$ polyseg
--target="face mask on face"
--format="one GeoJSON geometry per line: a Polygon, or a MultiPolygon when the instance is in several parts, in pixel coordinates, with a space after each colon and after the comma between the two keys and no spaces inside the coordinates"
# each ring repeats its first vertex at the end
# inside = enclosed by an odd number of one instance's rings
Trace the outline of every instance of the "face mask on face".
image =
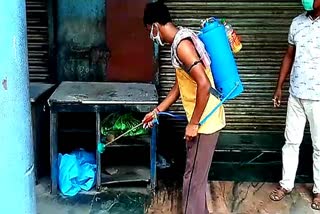
{"type": "Polygon", "coordinates": [[[156,43],[162,46],[164,46],[164,43],[161,41],[159,29],[157,30],[157,34],[154,38],[153,33],[154,25],[152,25],[150,33],[150,38],[156,43]]]}
{"type": "Polygon", "coordinates": [[[313,9],[314,1],[315,0],[302,0],[302,4],[305,10],[308,11],[312,11],[314,8],[313,9]]]}

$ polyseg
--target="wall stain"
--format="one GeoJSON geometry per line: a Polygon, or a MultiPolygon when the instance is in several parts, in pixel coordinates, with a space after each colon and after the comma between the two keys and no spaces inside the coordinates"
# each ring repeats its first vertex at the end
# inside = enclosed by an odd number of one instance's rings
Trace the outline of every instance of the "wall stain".
{"type": "Polygon", "coordinates": [[[93,0],[89,1],[85,0],[58,0],[57,16],[58,18],[57,29],[58,61],[58,81],[93,81],[102,82],[107,80],[106,71],[107,63],[110,53],[109,49],[106,45],[105,40],[105,0],[93,0]]]}
{"type": "Polygon", "coordinates": [[[8,78],[4,79],[3,78],[2,85],[5,91],[6,89],[7,91],[7,79],[8,78]]]}

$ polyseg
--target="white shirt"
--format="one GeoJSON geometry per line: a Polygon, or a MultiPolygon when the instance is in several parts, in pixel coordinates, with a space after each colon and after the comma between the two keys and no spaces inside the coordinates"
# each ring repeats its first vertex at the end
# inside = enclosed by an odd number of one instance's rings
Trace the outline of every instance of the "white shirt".
{"type": "Polygon", "coordinates": [[[289,44],[294,45],[296,49],[295,57],[290,77],[290,93],[294,96],[301,99],[316,100],[320,100],[320,17],[314,20],[309,15],[308,17],[306,12],[294,18],[291,25],[289,34],[288,39],[289,44]]]}

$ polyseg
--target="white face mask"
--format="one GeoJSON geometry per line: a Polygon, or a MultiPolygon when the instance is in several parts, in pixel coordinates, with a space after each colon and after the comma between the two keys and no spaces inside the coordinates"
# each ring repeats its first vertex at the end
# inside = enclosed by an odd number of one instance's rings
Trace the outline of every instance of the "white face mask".
{"type": "Polygon", "coordinates": [[[154,25],[152,25],[150,33],[150,37],[153,41],[154,42],[160,45],[160,46],[164,46],[164,43],[161,41],[159,29],[157,30],[157,34],[154,38],[153,33],[154,25]]]}

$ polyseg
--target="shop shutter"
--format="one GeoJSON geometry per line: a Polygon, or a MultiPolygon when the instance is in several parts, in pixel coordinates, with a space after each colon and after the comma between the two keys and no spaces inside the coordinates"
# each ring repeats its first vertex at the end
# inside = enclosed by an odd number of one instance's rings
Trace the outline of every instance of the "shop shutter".
{"type": "MultiPolygon", "coordinates": [[[[245,89],[244,93],[236,99],[226,103],[225,106],[227,125],[222,133],[245,134],[251,133],[262,134],[283,133],[285,123],[286,109],[286,103],[284,102],[280,109],[273,109],[272,96],[275,88],[282,59],[287,47],[287,37],[290,24],[293,18],[302,12],[301,1],[279,0],[260,1],[256,0],[245,1],[241,0],[224,1],[218,0],[203,1],[166,0],[165,3],[169,9],[175,24],[191,28],[195,30],[199,30],[200,20],[213,16],[221,18],[226,18],[233,26],[242,39],[243,47],[240,53],[235,55],[240,75],[244,85],[245,89]]],[[[160,99],[163,100],[173,85],[175,78],[174,70],[171,64],[169,47],[164,47],[159,49],[159,91],[160,99]]],[[[161,128],[164,133],[168,129],[174,129],[179,132],[184,132],[185,120],[183,122],[168,118],[161,128]]],[[[168,110],[180,114],[185,114],[181,102],[179,101],[168,110]]],[[[285,101],[288,94],[288,81],[284,89],[285,101]]]]}
{"type": "Polygon", "coordinates": [[[48,41],[48,17],[47,0],[26,0],[27,22],[28,49],[29,72],[30,82],[50,82],[50,75],[48,67],[48,54],[49,48],[48,41]]]}

